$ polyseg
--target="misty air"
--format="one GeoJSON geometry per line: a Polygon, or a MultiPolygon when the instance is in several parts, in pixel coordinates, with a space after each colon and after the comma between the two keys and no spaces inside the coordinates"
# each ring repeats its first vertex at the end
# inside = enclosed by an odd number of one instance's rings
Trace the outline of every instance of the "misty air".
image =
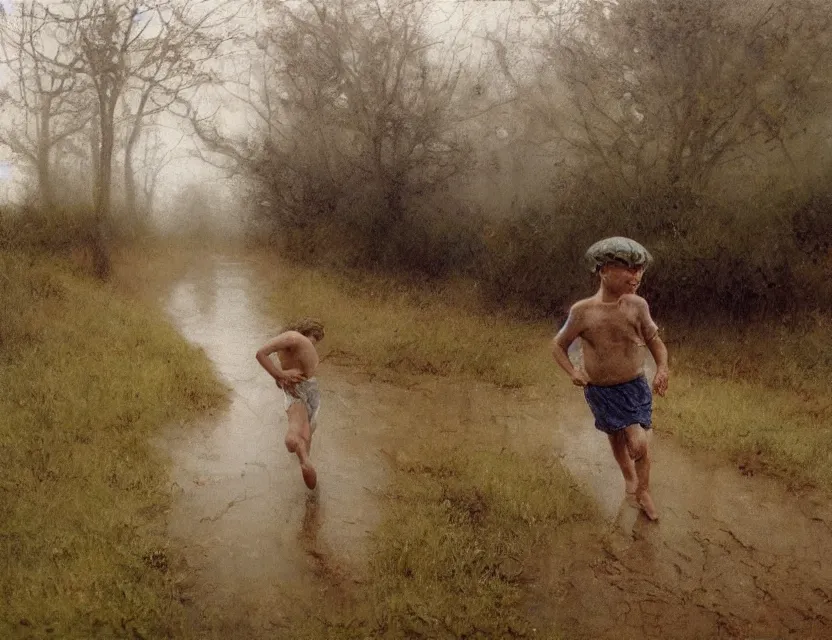
{"type": "Polygon", "coordinates": [[[33,639],[319,640],[528,638],[586,640],[822,639],[832,637],[832,124],[832,11],[819,0],[0,0],[0,547],[0,638],[33,639]]]}

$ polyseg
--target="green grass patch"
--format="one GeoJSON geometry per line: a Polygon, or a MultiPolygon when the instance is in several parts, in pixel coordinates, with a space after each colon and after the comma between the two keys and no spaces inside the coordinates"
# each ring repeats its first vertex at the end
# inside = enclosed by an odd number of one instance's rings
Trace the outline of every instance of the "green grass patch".
{"type": "Polygon", "coordinates": [[[748,473],[767,471],[797,485],[806,484],[832,491],[832,450],[829,446],[832,428],[832,321],[824,316],[806,317],[801,325],[761,324],[745,327],[722,327],[671,332],[671,364],[674,371],[671,394],[657,409],[657,424],[674,433],[686,447],[724,453],[748,473]]]}
{"type": "MultiPolygon", "coordinates": [[[[360,597],[339,608],[314,608],[296,617],[287,638],[498,638],[530,636],[534,622],[527,610],[528,584],[533,578],[538,556],[552,544],[566,543],[570,524],[593,517],[595,512],[588,499],[581,494],[563,468],[551,458],[486,448],[471,449],[461,444],[452,449],[424,448],[409,456],[400,456],[391,489],[384,497],[385,520],[373,536],[369,576],[360,597]]],[[[554,631],[537,628],[542,637],[555,638],[554,631]]]]}
{"type": "Polygon", "coordinates": [[[148,441],[160,426],[222,404],[225,393],[203,352],[185,343],[158,311],[133,303],[112,289],[73,273],[71,268],[48,258],[25,253],[2,252],[0,260],[0,366],[0,454],[0,556],[2,563],[0,634],[4,637],[62,638],[167,637],[182,625],[182,612],[166,570],[167,557],[161,516],[169,503],[166,460],[148,441]]]}
{"type": "Polygon", "coordinates": [[[827,490],[832,489],[832,450],[829,446],[832,430],[828,408],[825,413],[819,413],[797,393],[787,389],[766,389],[754,383],[688,374],[683,371],[674,377],[672,398],[656,407],[656,421],[663,431],[670,431],[685,445],[693,449],[719,452],[726,455],[748,474],[766,471],[799,485],[808,484],[827,490]]]}
{"type": "Polygon", "coordinates": [[[338,361],[379,369],[390,369],[407,373],[421,373],[481,380],[505,387],[519,387],[551,379],[553,372],[548,346],[555,328],[546,322],[523,323],[509,317],[484,314],[472,308],[472,294],[465,283],[448,284],[427,289],[380,277],[339,274],[323,270],[311,270],[280,266],[272,276],[277,289],[272,297],[272,312],[278,314],[309,315],[322,319],[328,334],[321,347],[323,353],[338,361]]]}
{"type": "MultiPolygon", "coordinates": [[[[800,323],[756,324],[746,326],[668,327],[664,332],[671,356],[671,385],[667,401],[656,407],[656,427],[674,433],[685,446],[716,452],[746,468],[764,470],[798,484],[808,484],[832,491],[829,445],[832,402],[832,319],[822,315],[805,316],[800,323]]],[[[374,369],[389,369],[478,379],[509,387],[563,383],[565,379],[550,357],[549,342],[557,328],[554,324],[521,322],[508,316],[491,316],[476,309],[476,293],[457,284],[427,288],[383,278],[274,266],[276,291],[271,298],[273,312],[320,316],[329,330],[322,347],[336,357],[374,369]]]]}

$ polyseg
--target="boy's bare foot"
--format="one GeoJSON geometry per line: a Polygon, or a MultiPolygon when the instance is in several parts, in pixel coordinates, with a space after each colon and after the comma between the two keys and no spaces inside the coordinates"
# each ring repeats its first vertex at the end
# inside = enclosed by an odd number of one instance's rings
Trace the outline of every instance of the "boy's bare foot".
{"type": "Polygon", "coordinates": [[[638,504],[645,514],[650,520],[658,520],[658,512],[654,504],[651,496],[649,492],[645,490],[637,494],[637,498],[638,504]]]}
{"type": "Polygon", "coordinates": [[[315,488],[317,483],[317,475],[315,470],[313,466],[308,461],[301,464],[301,470],[304,481],[306,485],[310,490],[315,488]]]}

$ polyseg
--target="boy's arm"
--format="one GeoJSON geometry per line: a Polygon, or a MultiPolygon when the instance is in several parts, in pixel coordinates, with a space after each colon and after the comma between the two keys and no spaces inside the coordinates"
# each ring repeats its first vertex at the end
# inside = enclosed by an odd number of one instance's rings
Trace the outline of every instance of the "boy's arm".
{"type": "Polygon", "coordinates": [[[302,371],[298,369],[283,370],[278,359],[276,361],[269,357],[271,354],[284,349],[291,349],[297,345],[297,336],[287,332],[279,335],[266,343],[256,352],[256,358],[258,362],[275,380],[280,385],[287,384],[293,384],[302,381],[305,377],[302,371]]]}
{"type": "Polygon", "coordinates": [[[570,310],[568,318],[563,326],[552,341],[552,355],[559,366],[568,374],[572,381],[577,386],[586,386],[589,381],[586,375],[583,371],[576,369],[571,362],[568,355],[568,349],[572,342],[579,337],[582,331],[581,322],[581,314],[574,304],[570,310]]]}
{"type": "Polygon", "coordinates": [[[658,327],[653,320],[650,313],[648,304],[644,300],[641,312],[641,319],[645,343],[654,359],[656,366],[656,372],[653,383],[653,388],[658,395],[663,396],[667,392],[669,374],[668,359],[668,353],[665,345],[659,336],[658,327]]]}
{"type": "Polygon", "coordinates": [[[668,387],[669,372],[668,361],[668,355],[666,347],[657,332],[652,339],[647,342],[647,346],[653,356],[656,363],[656,373],[654,377],[653,386],[655,392],[660,396],[664,396],[668,387]]]}

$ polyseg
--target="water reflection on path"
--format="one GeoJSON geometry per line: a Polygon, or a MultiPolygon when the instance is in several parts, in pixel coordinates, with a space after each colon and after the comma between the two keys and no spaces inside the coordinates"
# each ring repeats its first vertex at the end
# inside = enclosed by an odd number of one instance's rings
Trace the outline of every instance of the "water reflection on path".
{"type": "Polygon", "coordinates": [[[320,470],[319,489],[309,493],[301,479],[296,459],[287,453],[283,444],[285,425],[282,395],[254,358],[255,350],[276,331],[281,319],[269,319],[263,316],[259,299],[266,290],[249,263],[213,257],[195,267],[170,289],[166,307],[183,336],[204,348],[222,379],[232,388],[230,407],[195,427],[171,429],[166,442],[174,461],[174,482],[179,491],[169,526],[171,536],[185,546],[187,562],[194,573],[193,597],[209,610],[238,606],[266,626],[280,623],[286,594],[315,593],[322,568],[328,563],[360,562],[367,530],[374,526],[377,511],[370,495],[384,479],[380,460],[356,439],[354,425],[361,413],[344,408],[336,381],[328,381],[325,368],[321,377],[323,394],[320,424],[313,447],[313,459],[320,470]]]}
{"type": "Polygon", "coordinates": [[[430,425],[432,437],[453,440],[460,431],[475,433],[483,445],[532,447],[557,456],[596,502],[602,517],[591,536],[579,537],[567,548],[556,550],[537,583],[533,615],[555,620],[567,638],[831,638],[832,629],[832,510],[824,498],[792,495],[773,479],[741,476],[732,466],[681,450],[668,438],[654,438],[653,490],[662,520],[651,524],[623,502],[623,483],[604,436],[595,430],[579,390],[542,387],[520,391],[500,390],[488,385],[425,377],[404,386],[391,385],[326,364],[321,367],[323,402],[312,455],[319,469],[319,491],[310,494],[302,483],[296,462],[282,446],[285,421],[280,394],[253,358],[257,347],[274,334],[282,319],[264,316],[260,303],[269,286],[255,264],[213,257],[195,267],[170,290],[166,307],[184,336],[203,347],[232,391],[231,406],[196,427],[172,428],[167,443],[174,460],[174,478],[179,493],[170,520],[170,533],[183,546],[195,579],[189,591],[205,619],[217,611],[224,622],[250,625],[227,629],[233,638],[276,638],[291,595],[315,603],[326,589],[338,589],[361,571],[368,533],[378,523],[376,496],[386,483],[381,446],[391,451],[412,441],[417,425],[430,425]]]}

